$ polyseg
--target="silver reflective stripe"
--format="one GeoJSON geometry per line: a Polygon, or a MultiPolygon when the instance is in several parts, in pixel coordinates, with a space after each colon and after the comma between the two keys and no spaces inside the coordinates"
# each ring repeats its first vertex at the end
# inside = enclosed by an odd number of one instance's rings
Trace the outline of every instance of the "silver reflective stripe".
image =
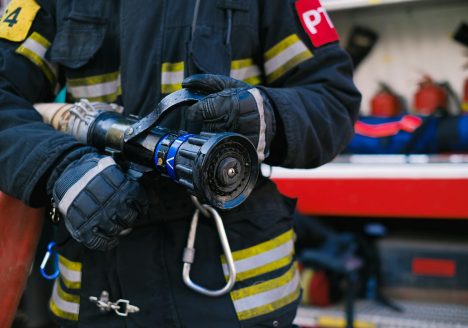
{"type": "MultiPolygon", "coordinates": [[[[292,240],[288,241],[288,242],[277,247],[254,256],[239,260],[235,261],[235,267],[238,273],[249,271],[274,262],[288,256],[292,254],[294,245],[292,240]]],[[[223,264],[223,270],[226,275],[229,271],[227,265],[228,264],[223,264]]]]}
{"type": "Polygon", "coordinates": [[[268,60],[265,64],[265,71],[267,75],[269,75],[292,59],[296,56],[306,51],[309,51],[305,45],[300,39],[294,43],[286,48],[275,56],[268,60]]]}
{"type": "Polygon", "coordinates": [[[38,66],[43,72],[50,81],[54,84],[57,76],[58,69],[57,65],[51,63],[45,59],[45,55],[50,46],[50,42],[42,36],[35,31],[31,36],[22,43],[21,46],[17,48],[16,52],[26,57],[38,66]]]}
{"type": "Polygon", "coordinates": [[[164,84],[170,85],[175,84],[181,84],[184,79],[184,72],[182,69],[181,71],[171,72],[162,72],[162,78],[161,83],[164,84]]]}
{"type": "Polygon", "coordinates": [[[72,86],[68,85],[67,87],[69,91],[73,96],[75,98],[95,98],[99,97],[113,94],[117,92],[121,86],[120,75],[119,75],[116,80],[111,81],[102,83],[89,85],[79,86],[72,86]]]}
{"type": "Polygon", "coordinates": [[[260,293],[233,301],[237,313],[260,307],[269,304],[273,303],[295,292],[298,288],[300,280],[299,272],[296,269],[293,279],[286,284],[277,288],[266,291],[267,292],[260,293]]]}
{"type": "Polygon", "coordinates": [[[255,65],[250,65],[252,66],[242,67],[244,68],[231,69],[230,76],[231,77],[240,80],[246,80],[252,77],[256,77],[261,75],[261,73],[259,67],[255,65]]]}
{"type": "Polygon", "coordinates": [[[32,38],[31,37],[29,38],[23,42],[22,46],[31,50],[44,60],[45,56],[45,55],[48,49],[42,45],[32,38]]]}
{"type": "Polygon", "coordinates": [[[52,299],[55,304],[59,310],[69,313],[73,314],[78,315],[79,313],[80,304],[78,303],[70,302],[65,300],[60,297],[58,289],[59,287],[58,285],[59,283],[57,279],[53,289],[52,299]]]}
{"type": "Polygon", "coordinates": [[[257,152],[259,161],[263,161],[265,158],[265,151],[266,143],[265,139],[266,131],[266,126],[264,109],[264,105],[263,98],[260,92],[257,88],[247,90],[254,96],[256,102],[259,115],[260,124],[259,135],[259,139],[257,147],[257,152]]]}
{"type": "Polygon", "coordinates": [[[76,271],[68,269],[66,266],[59,262],[59,268],[61,276],[67,281],[71,283],[81,283],[81,278],[82,274],[81,271],[76,271]]]}
{"type": "Polygon", "coordinates": [[[116,164],[112,157],[107,156],[101,159],[94,168],[90,169],[86,174],[68,189],[58,206],[60,212],[64,215],[66,215],[69,207],[74,200],[77,196],[85,187],[91,180],[101,172],[108,167],[116,164]]]}

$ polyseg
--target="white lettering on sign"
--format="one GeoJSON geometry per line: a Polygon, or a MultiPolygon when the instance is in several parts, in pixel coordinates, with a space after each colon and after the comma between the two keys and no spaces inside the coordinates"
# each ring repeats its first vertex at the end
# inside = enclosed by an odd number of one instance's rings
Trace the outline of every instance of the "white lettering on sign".
{"type": "Polygon", "coordinates": [[[326,11],[323,7],[319,7],[319,8],[307,11],[302,14],[304,22],[311,33],[314,34],[318,33],[318,30],[315,28],[321,23],[322,19],[322,16],[324,16],[330,28],[334,28],[334,26],[326,11]]]}

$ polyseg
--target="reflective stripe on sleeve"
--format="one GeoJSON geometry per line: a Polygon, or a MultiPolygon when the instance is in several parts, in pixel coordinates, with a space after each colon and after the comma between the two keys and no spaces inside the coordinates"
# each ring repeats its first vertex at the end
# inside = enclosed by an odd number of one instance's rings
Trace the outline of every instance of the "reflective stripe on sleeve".
{"type": "Polygon", "coordinates": [[[182,82],[184,79],[184,63],[182,60],[181,62],[171,63],[162,63],[161,88],[161,92],[164,94],[171,93],[178,90],[182,89],[182,82]]]}
{"type": "Polygon", "coordinates": [[[49,62],[45,59],[45,55],[47,51],[50,47],[51,43],[37,32],[33,32],[16,50],[17,53],[22,55],[27,58],[32,62],[39,67],[53,86],[55,88],[56,83],[57,79],[57,73],[58,69],[56,65],[49,62]]]}
{"type": "Polygon", "coordinates": [[[292,68],[306,60],[313,57],[313,54],[299,38],[296,34],[292,34],[281,41],[266,52],[264,56],[265,63],[264,66],[267,77],[267,81],[270,83],[276,80],[292,68]]]}
{"type": "Polygon", "coordinates": [[[250,58],[246,59],[236,60],[232,61],[231,66],[230,77],[243,81],[252,85],[255,85],[261,83],[261,72],[258,66],[254,64],[253,60],[250,58]]]}
{"type": "Polygon", "coordinates": [[[272,312],[297,300],[300,295],[300,278],[296,263],[285,273],[279,277],[231,292],[231,297],[239,320],[245,320],[272,312]]]}
{"type": "Polygon", "coordinates": [[[59,262],[60,278],[64,283],[67,288],[73,289],[77,289],[81,288],[82,264],[79,262],[74,262],[67,259],[61,255],[59,255],[59,262]]]}
{"type": "Polygon", "coordinates": [[[262,162],[265,158],[265,154],[266,142],[265,138],[266,132],[266,126],[264,108],[264,103],[262,95],[260,93],[259,89],[253,88],[247,91],[251,93],[254,98],[255,99],[259,115],[259,135],[258,133],[259,138],[257,148],[258,161],[262,162]]]}
{"type": "Polygon", "coordinates": [[[76,79],[70,78],[67,79],[67,89],[74,99],[80,99],[85,98],[90,101],[105,102],[110,102],[115,101],[122,92],[121,86],[120,71],[115,72],[76,79]]]}
{"type": "Polygon", "coordinates": [[[80,304],[80,296],[76,295],[69,294],[62,290],[60,285],[59,280],[56,280],[54,286],[51,298],[49,304],[51,310],[56,316],[64,319],[76,321],[78,320],[80,304]]]}
{"type": "MultiPolygon", "coordinates": [[[[246,249],[234,252],[233,253],[234,264],[237,271],[236,281],[241,281],[266,273],[273,271],[291,264],[293,259],[294,250],[293,231],[290,230],[273,239],[246,249]]],[[[224,256],[222,256],[223,270],[226,277],[229,271],[224,256]]]]}

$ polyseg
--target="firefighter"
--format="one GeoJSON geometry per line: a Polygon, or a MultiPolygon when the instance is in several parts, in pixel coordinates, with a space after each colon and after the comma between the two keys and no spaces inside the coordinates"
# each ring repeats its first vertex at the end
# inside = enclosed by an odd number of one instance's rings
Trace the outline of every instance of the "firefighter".
{"type": "MultiPolygon", "coordinates": [[[[56,279],[49,305],[51,313],[63,327],[291,327],[301,293],[294,256],[291,217],[295,202],[282,196],[269,179],[261,176],[251,196],[240,208],[221,213],[238,273],[233,291],[221,297],[207,297],[190,289],[183,283],[181,258],[194,208],[186,191],[156,175],[139,182],[133,180],[109,157],[44,124],[31,104],[52,101],[58,90],[66,85],[68,103],[85,99],[93,102],[116,103],[124,107],[125,113],[142,116],[153,110],[163,97],[183,87],[211,94],[184,112],[179,121],[187,127],[200,126],[202,130],[238,132],[249,137],[256,147],[260,158],[267,164],[293,168],[313,168],[328,162],[342,150],[351,136],[361,98],[352,81],[352,66],[346,53],[341,49],[332,23],[318,0],[204,0],[141,1],[71,0],[12,0],[0,22],[0,189],[34,207],[46,206],[52,197],[62,217],[56,238],[59,251],[60,276],[56,279]],[[114,305],[113,309],[99,307],[99,298],[114,305]]],[[[201,220],[197,234],[197,256],[192,268],[192,279],[210,288],[217,288],[226,282],[226,270],[216,230],[210,220],[201,220]]]]}

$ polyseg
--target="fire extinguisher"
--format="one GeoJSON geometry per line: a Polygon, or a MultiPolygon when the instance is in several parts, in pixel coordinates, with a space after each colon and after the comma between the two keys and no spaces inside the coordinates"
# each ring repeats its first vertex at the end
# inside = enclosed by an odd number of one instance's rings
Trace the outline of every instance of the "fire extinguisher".
{"type": "Polygon", "coordinates": [[[448,95],[446,89],[442,86],[434,82],[429,76],[425,76],[419,84],[419,88],[416,93],[414,97],[414,109],[416,113],[423,115],[429,115],[440,109],[447,110],[448,95]]]}
{"type": "Polygon", "coordinates": [[[379,91],[375,94],[371,100],[371,115],[375,116],[384,117],[390,117],[399,115],[402,111],[401,104],[399,97],[392,90],[389,86],[384,83],[380,83],[380,87],[379,91]]]}

